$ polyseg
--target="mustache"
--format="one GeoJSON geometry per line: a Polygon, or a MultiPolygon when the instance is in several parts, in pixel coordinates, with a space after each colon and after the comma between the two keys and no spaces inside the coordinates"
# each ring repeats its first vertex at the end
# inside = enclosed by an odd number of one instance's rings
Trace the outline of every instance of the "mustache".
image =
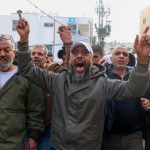
{"type": "Polygon", "coordinates": [[[76,67],[82,67],[86,66],[86,61],[83,59],[76,59],[74,65],[76,67]]]}
{"type": "Polygon", "coordinates": [[[0,56],[0,60],[8,61],[9,59],[8,58],[4,56],[0,56]]]}

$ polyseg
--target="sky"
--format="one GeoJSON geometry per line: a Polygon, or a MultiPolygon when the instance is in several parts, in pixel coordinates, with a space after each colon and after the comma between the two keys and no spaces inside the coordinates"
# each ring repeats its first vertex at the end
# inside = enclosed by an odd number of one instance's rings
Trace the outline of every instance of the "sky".
{"type": "MultiPolygon", "coordinates": [[[[24,12],[36,12],[41,13],[40,10],[41,10],[53,16],[57,15],[63,17],[88,17],[93,18],[94,23],[98,23],[98,16],[96,12],[96,9],[98,5],[99,1],[100,0],[46,0],[28,0],[31,2],[36,5],[38,9],[26,0],[4,0],[2,5],[1,3],[0,8],[0,15],[11,15],[9,14],[14,13],[18,10],[22,10],[24,12]]],[[[103,0],[103,2],[105,6],[105,9],[109,7],[111,12],[110,14],[111,26],[112,30],[110,36],[106,38],[106,42],[109,41],[114,41],[116,40],[120,42],[133,42],[136,34],[138,34],[139,30],[139,15],[142,10],[147,7],[150,6],[150,0],[103,0]]]]}

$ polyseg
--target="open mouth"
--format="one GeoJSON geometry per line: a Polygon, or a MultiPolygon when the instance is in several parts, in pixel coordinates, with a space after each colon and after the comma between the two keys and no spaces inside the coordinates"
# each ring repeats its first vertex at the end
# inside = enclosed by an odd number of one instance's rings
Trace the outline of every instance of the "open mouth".
{"type": "Polygon", "coordinates": [[[85,70],[85,63],[81,60],[80,60],[76,62],[75,67],[76,72],[81,73],[83,73],[85,70]]]}
{"type": "Polygon", "coordinates": [[[38,60],[33,60],[35,64],[36,63],[40,63],[40,61],[38,60]]]}
{"type": "Polygon", "coordinates": [[[77,62],[75,66],[78,67],[84,67],[85,66],[83,62],[78,62],[78,64],[77,62]]]}
{"type": "Polygon", "coordinates": [[[120,65],[124,65],[125,64],[124,61],[118,61],[119,66],[120,65]]]}

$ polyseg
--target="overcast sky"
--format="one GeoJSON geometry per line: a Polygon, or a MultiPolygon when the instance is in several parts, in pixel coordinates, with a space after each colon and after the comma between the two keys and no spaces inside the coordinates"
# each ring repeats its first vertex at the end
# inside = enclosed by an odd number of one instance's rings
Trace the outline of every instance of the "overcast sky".
{"type": "MultiPolygon", "coordinates": [[[[103,0],[104,4],[106,4],[110,7],[111,13],[110,17],[112,22],[111,23],[112,29],[111,36],[107,38],[106,37],[106,41],[116,40],[119,41],[127,41],[131,42],[133,41],[136,34],[138,33],[139,29],[139,14],[144,7],[150,6],[150,0],[103,0]]],[[[64,17],[92,17],[97,24],[97,19],[98,17],[96,13],[96,8],[98,1],[99,0],[30,0],[30,1],[43,11],[52,15],[56,15],[64,17]]],[[[19,9],[20,9],[24,12],[36,12],[40,13],[41,12],[37,9],[26,0],[4,0],[2,5],[1,3],[0,8],[0,15],[8,15],[15,12],[19,9]]]]}

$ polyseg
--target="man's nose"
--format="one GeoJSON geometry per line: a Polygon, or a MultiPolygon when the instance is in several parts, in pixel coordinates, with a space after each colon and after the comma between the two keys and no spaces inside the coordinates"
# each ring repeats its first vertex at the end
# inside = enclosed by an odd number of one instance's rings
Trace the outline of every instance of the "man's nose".
{"type": "Polygon", "coordinates": [[[80,51],[77,56],[78,57],[80,58],[83,57],[82,53],[80,51]]]}
{"type": "Polygon", "coordinates": [[[5,56],[5,52],[2,48],[0,51],[0,55],[3,56],[5,56]]]}
{"type": "Polygon", "coordinates": [[[120,53],[119,57],[120,55],[120,57],[124,57],[123,53],[120,53]]]}

